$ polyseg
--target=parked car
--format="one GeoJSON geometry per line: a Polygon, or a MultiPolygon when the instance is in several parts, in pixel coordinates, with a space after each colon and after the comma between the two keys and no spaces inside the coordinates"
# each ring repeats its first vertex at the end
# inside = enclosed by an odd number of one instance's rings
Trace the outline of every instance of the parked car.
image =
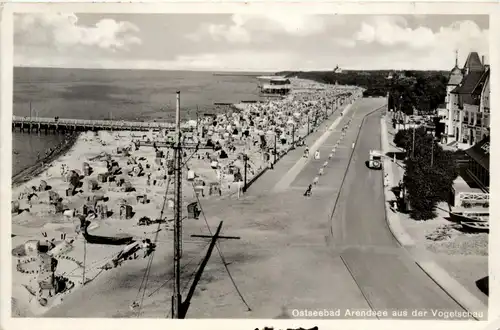
{"type": "Polygon", "coordinates": [[[381,169],[382,167],[382,152],[378,150],[370,150],[368,166],[371,169],[381,169]]]}

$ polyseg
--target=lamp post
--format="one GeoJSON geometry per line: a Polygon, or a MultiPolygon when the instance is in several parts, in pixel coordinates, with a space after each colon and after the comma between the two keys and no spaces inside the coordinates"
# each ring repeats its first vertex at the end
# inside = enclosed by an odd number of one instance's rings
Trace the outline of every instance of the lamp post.
{"type": "Polygon", "coordinates": [[[413,125],[412,141],[412,158],[414,158],[415,141],[415,126],[413,125]]]}
{"type": "Polygon", "coordinates": [[[275,128],[274,133],[274,165],[276,164],[277,160],[277,132],[275,128]]]}
{"type": "Polygon", "coordinates": [[[243,155],[244,167],[244,181],[243,190],[242,188],[243,193],[245,193],[247,188],[247,166],[248,158],[247,154],[245,154],[243,155]]]}
{"type": "Polygon", "coordinates": [[[431,152],[431,167],[433,167],[433,161],[434,145],[435,141],[434,137],[432,137],[431,152]]]}

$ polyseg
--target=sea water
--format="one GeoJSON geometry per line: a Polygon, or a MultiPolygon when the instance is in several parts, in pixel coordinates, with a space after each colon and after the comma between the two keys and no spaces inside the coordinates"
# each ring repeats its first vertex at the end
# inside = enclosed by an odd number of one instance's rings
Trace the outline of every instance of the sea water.
{"type": "MultiPolygon", "coordinates": [[[[236,103],[242,101],[257,101],[262,99],[259,95],[256,78],[257,73],[228,74],[220,75],[209,72],[183,71],[120,70],[39,68],[14,68],[14,115],[20,116],[73,118],[78,119],[96,119],[173,121],[175,116],[176,98],[176,91],[181,91],[181,115],[183,119],[195,119],[197,110],[201,117],[204,113],[212,113],[217,110],[213,103],[236,103]]],[[[63,140],[63,135],[22,133],[18,131],[13,133],[13,175],[36,163],[38,152],[42,157],[48,148],[53,147],[63,140]]]]}

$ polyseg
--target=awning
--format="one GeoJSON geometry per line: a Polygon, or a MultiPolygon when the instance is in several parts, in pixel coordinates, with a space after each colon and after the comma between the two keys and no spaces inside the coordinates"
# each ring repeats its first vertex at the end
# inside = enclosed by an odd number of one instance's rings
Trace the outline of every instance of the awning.
{"type": "Polygon", "coordinates": [[[467,155],[468,155],[479,164],[489,172],[489,161],[490,137],[488,136],[470,148],[466,150],[465,151],[467,155]]]}

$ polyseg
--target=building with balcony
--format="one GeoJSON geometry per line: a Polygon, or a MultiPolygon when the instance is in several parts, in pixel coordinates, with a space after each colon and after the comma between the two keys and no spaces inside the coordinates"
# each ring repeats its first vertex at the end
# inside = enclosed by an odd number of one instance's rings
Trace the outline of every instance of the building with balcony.
{"type": "Polygon", "coordinates": [[[446,126],[445,133],[446,141],[442,141],[449,145],[453,144],[460,148],[468,148],[486,137],[489,133],[489,66],[484,64],[484,55],[481,61],[477,52],[471,52],[466,61],[463,69],[459,69],[457,61],[451,72],[447,88],[446,104],[447,116],[445,120],[446,126]]]}
{"type": "Polygon", "coordinates": [[[261,76],[257,77],[260,93],[265,94],[285,95],[289,93],[291,89],[291,84],[290,80],[284,77],[276,76],[261,76]]]}

